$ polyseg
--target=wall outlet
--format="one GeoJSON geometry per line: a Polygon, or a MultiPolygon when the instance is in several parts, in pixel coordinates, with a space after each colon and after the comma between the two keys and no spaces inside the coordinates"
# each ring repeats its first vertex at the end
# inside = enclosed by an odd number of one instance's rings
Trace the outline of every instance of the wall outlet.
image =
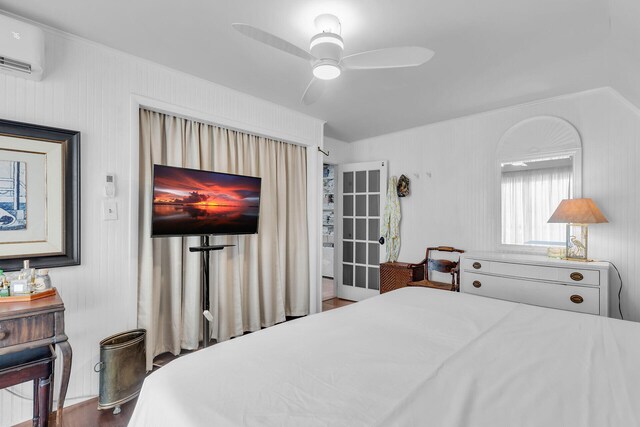
{"type": "Polygon", "coordinates": [[[118,215],[117,202],[114,200],[104,200],[102,204],[102,216],[104,221],[116,220],[118,219],[118,215]]]}

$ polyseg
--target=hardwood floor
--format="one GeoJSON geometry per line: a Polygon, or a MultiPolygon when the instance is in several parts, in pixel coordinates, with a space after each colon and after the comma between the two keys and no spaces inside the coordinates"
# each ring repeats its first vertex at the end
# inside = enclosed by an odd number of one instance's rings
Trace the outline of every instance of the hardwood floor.
{"type": "Polygon", "coordinates": [[[322,312],[327,311],[333,309],[338,308],[349,305],[354,303],[354,301],[351,301],[337,298],[334,298],[323,301],[322,308],[322,312]]]}
{"type": "MultiPolygon", "coordinates": [[[[52,413],[49,418],[49,425],[59,427],[126,427],[133,413],[137,399],[136,398],[122,405],[120,414],[113,415],[113,410],[98,410],[98,396],[89,400],[69,406],[64,408],[62,426],[56,426],[56,412],[52,413]]],[[[184,350],[180,356],[175,356],[170,353],[165,353],[157,356],[154,360],[154,367],[152,373],[176,358],[183,356],[193,351],[184,350]]],[[[29,420],[13,426],[16,427],[31,427],[33,421],[29,420]]]]}
{"type": "MultiPolygon", "coordinates": [[[[65,408],[62,427],[126,427],[133,413],[137,399],[131,401],[126,403],[121,406],[122,411],[118,415],[114,415],[112,410],[97,410],[98,402],[98,397],[94,398],[65,408]]],[[[354,302],[337,298],[334,298],[323,301],[322,310],[326,311],[352,304],[354,302]]],[[[165,353],[154,358],[154,371],[160,368],[180,356],[175,356],[169,353],[165,353]]],[[[16,425],[15,427],[28,427],[32,426],[31,420],[16,425]]],[[[56,412],[51,414],[49,425],[56,426],[55,421],[56,412]]],[[[182,356],[192,351],[183,351],[182,356]]]]}
{"type": "MultiPolygon", "coordinates": [[[[137,399],[134,399],[126,403],[121,406],[121,411],[118,415],[114,415],[112,410],[97,411],[98,401],[98,397],[65,408],[63,414],[64,414],[62,426],[65,427],[126,427],[132,415],[137,399]]],[[[31,427],[33,421],[29,420],[14,426],[17,427],[31,427]]],[[[49,422],[49,426],[56,426],[55,412],[50,415],[49,422]]]]}

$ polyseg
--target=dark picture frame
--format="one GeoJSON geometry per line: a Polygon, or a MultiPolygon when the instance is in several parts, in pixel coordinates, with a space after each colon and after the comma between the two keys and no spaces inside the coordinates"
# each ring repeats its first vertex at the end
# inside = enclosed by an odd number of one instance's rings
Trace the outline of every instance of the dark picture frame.
{"type": "MultiPolygon", "coordinates": [[[[61,144],[62,170],[46,171],[52,173],[60,174],[60,179],[62,183],[62,219],[59,224],[50,224],[51,227],[62,227],[62,250],[54,254],[17,253],[0,257],[0,268],[6,271],[18,270],[22,268],[22,260],[29,259],[31,268],[53,268],[79,265],[81,261],[80,218],[80,131],[62,129],[0,119],[0,136],[13,138],[17,141],[15,150],[20,151],[20,140],[29,140],[44,144],[61,144]]],[[[0,243],[11,244],[11,240],[0,243]]]]}

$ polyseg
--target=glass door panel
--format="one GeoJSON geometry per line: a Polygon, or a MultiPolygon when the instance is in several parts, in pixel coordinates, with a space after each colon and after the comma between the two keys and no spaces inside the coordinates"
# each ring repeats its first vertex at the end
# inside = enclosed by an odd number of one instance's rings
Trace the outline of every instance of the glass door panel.
{"type": "Polygon", "coordinates": [[[342,278],[338,285],[338,297],[355,301],[379,294],[379,265],[382,259],[386,256],[385,247],[379,243],[381,217],[386,196],[386,187],[387,174],[386,161],[339,165],[338,173],[343,182],[339,190],[338,199],[342,206],[340,210],[341,218],[336,222],[342,226],[337,232],[338,249],[342,252],[338,259],[336,267],[340,273],[335,276],[342,278]]]}

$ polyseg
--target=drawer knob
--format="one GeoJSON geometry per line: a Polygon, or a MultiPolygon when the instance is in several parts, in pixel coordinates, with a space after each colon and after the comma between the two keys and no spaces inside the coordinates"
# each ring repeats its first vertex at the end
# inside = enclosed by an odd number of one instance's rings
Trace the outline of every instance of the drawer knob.
{"type": "Polygon", "coordinates": [[[480,269],[482,265],[478,262],[474,262],[472,265],[473,268],[476,269],[480,269]]]}
{"type": "Polygon", "coordinates": [[[481,282],[476,280],[477,281],[473,281],[472,285],[476,288],[480,288],[482,286],[481,282]]]}
{"type": "Polygon", "coordinates": [[[8,334],[8,331],[2,330],[0,330],[0,340],[2,340],[6,338],[8,334]]]}
{"type": "Polygon", "coordinates": [[[584,300],[582,296],[578,295],[572,295],[570,298],[571,301],[576,304],[581,304],[584,300]]]}
{"type": "Polygon", "coordinates": [[[583,280],[584,277],[583,274],[582,274],[578,272],[574,272],[570,274],[570,278],[575,281],[579,281],[583,280]]]}

